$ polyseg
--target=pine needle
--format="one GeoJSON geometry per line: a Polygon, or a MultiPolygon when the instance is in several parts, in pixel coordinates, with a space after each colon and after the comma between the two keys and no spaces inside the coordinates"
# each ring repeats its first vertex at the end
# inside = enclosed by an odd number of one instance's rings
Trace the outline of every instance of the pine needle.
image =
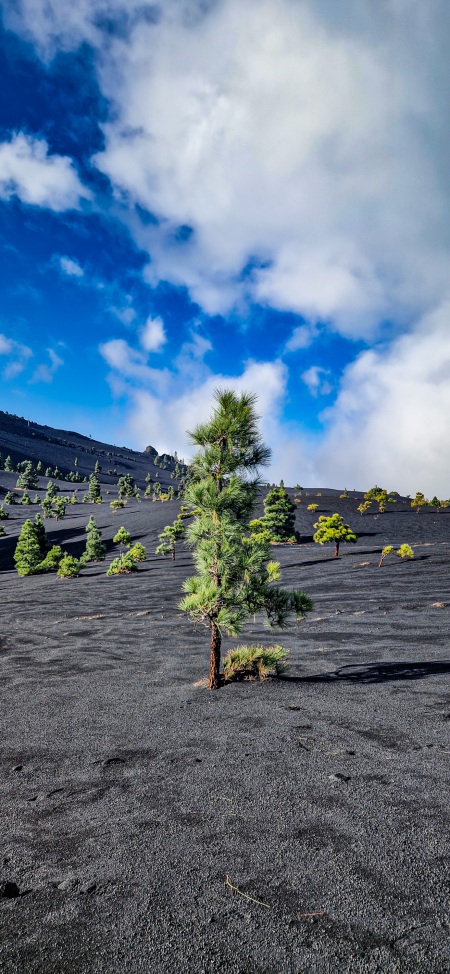
{"type": "Polygon", "coordinates": [[[269,904],[263,902],[256,899],[241,891],[231,883],[231,882],[227,873],[226,878],[226,885],[233,891],[237,893],[244,898],[249,901],[262,906],[269,909],[270,908],[269,904]]]}

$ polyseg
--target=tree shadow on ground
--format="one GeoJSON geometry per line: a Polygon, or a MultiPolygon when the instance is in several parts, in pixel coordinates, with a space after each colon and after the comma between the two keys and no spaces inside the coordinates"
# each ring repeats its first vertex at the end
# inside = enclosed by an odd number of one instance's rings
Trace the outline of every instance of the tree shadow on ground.
{"type": "Polygon", "coordinates": [[[450,673],[450,660],[431,660],[427,661],[381,662],[358,666],[350,665],[339,668],[333,672],[317,674],[303,677],[292,676],[283,673],[278,679],[288,682],[305,683],[330,683],[334,682],[363,683],[382,683],[394,680],[405,680],[422,679],[430,676],[450,673]]]}

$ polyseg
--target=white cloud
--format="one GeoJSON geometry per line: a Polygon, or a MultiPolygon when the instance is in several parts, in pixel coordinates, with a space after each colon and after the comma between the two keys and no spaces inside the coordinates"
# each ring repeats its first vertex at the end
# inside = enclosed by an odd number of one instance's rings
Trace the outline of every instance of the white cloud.
{"type": "Polygon", "coordinates": [[[140,345],[148,352],[157,352],[161,351],[167,339],[162,319],[158,317],[155,318],[149,317],[140,332],[140,345]]]}
{"type": "Polygon", "coordinates": [[[19,197],[26,204],[43,207],[56,211],[79,208],[82,199],[91,199],[91,194],[81,183],[70,158],[66,156],[49,155],[47,142],[43,139],[35,138],[22,133],[16,133],[10,140],[0,144],[0,198],[8,200],[15,196],[19,197]]]}
{"type": "Polygon", "coordinates": [[[336,404],[325,414],[329,429],[315,459],[322,478],[339,485],[368,487],[377,482],[404,493],[419,491],[449,497],[450,468],[450,302],[446,302],[436,311],[424,318],[414,335],[405,334],[389,346],[364,352],[347,368],[336,404]]]}
{"type": "Polygon", "coordinates": [[[332,387],[329,381],[323,377],[330,375],[330,371],[322,367],[313,365],[306,370],[301,374],[301,378],[308,388],[312,396],[316,397],[319,395],[327,395],[332,391],[332,387]]]}
{"type": "Polygon", "coordinates": [[[63,359],[51,348],[47,349],[50,361],[49,365],[44,363],[39,365],[34,372],[30,382],[34,383],[38,382],[51,383],[57,371],[64,363],[63,359]]]}
{"type": "Polygon", "coordinates": [[[295,328],[290,337],[286,343],[285,348],[285,352],[294,352],[308,348],[316,339],[319,333],[317,327],[314,323],[305,323],[295,328]]]}
{"type": "Polygon", "coordinates": [[[9,360],[2,371],[2,378],[6,381],[15,377],[23,371],[33,354],[31,349],[0,333],[0,355],[6,356],[9,360]]]}
{"type": "Polygon", "coordinates": [[[70,277],[81,278],[84,276],[84,271],[77,260],[62,256],[59,259],[59,265],[62,272],[66,275],[70,277]]]}

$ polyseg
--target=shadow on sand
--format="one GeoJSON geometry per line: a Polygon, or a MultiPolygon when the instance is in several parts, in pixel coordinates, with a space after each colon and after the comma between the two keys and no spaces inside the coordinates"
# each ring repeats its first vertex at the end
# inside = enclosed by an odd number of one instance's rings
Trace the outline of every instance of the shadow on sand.
{"type": "Polygon", "coordinates": [[[417,662],[413,661],[397,662],[381,662],[358,666],[350,665],[341,667],[333,672],[324,673],[303,677],[291,676],[285,673],[277,678],[281,680],[299,683],[345,682],[350,683],[381,683],[396,680],[403,680],[422,679],[430,676],[450,673],[450,660],[432,660],[417,662]]]}

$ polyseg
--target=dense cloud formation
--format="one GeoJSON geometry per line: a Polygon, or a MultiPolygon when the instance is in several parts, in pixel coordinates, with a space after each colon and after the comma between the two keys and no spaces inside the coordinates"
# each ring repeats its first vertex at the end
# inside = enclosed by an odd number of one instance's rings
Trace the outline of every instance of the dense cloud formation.
{"type": "MultiPolygon", "coordinates": [[[[383,479],[396,489],[448,490],[450,467],[447,428],[442,423],[448,391],[450,223],[448,219],[448,99],[449,67],[445,39],[449,37],[450,9],[445,0],[362,4],[357,0],[168,0],[162,5],[120,0],[6,0],[5,22],[32,39],[44,59],[87,41],[96,51],[98,79],[111,111],[103,127],[105,146],[91,161],[112,183],[117,210],[138,243],[152,257],[144,272],[150,285],[163,280],[186,287],[205,314],[227,313],[257,304],[300,314],[307,321],[295,328],[283,352],[299,355],[326,331],[376,344],[347,367],[335,403],[326,411],[324,433],[314,446],[315,472],[323,481],[355,479],[355,487],[383,479]]],[[[138,337],[136,349],[120,338],[103,345],[101,353],[128,388],[132,404],[130,427],[145,439],[144,424],[164,413],[166,429],[176,434],[169,417],[203,401],[222,377],[203,372],[195,392],[187,385],[172,399],[174,372],[149,367],[146,356],[161,349],[166,337],[163,322],[149,321],[138,337]]],[[[62,209],[86,196],[69,161],[46,156],[44,143],[21,142],[35,168],[57,167],[62,188],[52,197],[45,182],[32,193],[26,172],[11,190],[30,202],[62,209]]],[[[279,445],[295,440],[303,457],[301,429],[281,425],[287,366],[283,362],[242,365],[242,383],[269,376],[273,399],[265,413],[279,417],[273,432],[279,445]]],[[[338,386],[328,368],[298,366],[298,378],[317,399],[338,386]]],[[[281,460],[273,476],[289,476],[281,460]]],[[[175,439],[166,448],[182,445],[175,439]]]]}

